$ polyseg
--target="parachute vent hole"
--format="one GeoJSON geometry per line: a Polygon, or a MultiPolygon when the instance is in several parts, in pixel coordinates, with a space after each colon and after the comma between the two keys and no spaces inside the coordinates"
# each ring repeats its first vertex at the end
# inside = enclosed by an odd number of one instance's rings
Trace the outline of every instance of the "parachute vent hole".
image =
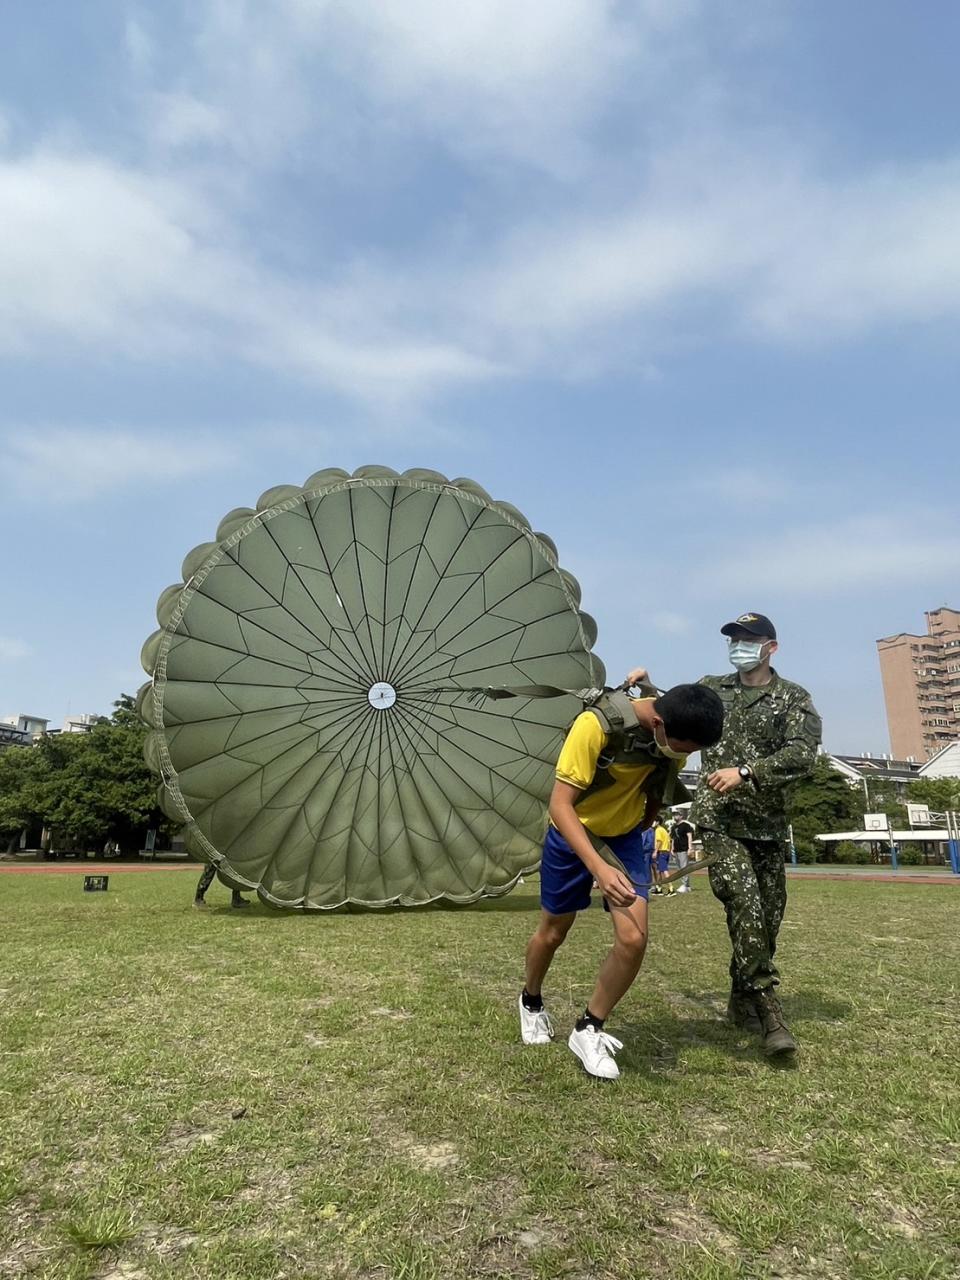
{"type": "Polygon", "coordinates": [[[375,710],[382,711],[391,708],[396,701],[397,695],[393,686],[387,682],[380,682],[373,683],[368,692],[368,702],[375,710]]]}

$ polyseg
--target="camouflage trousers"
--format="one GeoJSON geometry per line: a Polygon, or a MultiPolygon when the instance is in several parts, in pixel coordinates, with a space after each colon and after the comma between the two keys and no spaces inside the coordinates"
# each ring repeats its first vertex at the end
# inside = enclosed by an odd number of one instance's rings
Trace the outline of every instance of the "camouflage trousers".
{"type": "MultiPolygon", "coordinates": [[[[214,864],[210,863],[205,865],[198,881],[195,893],[195,901],[203,900],[205,894],[217,875],[217,868],[214,864]]],[[[233,905],[241,904],[244,900],[239,890],[235,888],[231,890],[233,905]]]]}
{"type": "Polygon", "coordinates": [[[198,882],[195,894],[196,899],[201,899],[209,888],[213,881],[216,875],[216,867],[212,862],[205,865],[198,882]]]}
{"type": "Polygon", "coordinates": [[[779,974],[773,961],[778,934],[786,906],[785,844],[779,841],[734,838],[718,831],[705,829],[700,832],[705,855],[716,855],[717,860],[709,869],[711,889],[724,906],[733,951],[729,968],[734,992],[748,993],[779,985],[779,974]]]}

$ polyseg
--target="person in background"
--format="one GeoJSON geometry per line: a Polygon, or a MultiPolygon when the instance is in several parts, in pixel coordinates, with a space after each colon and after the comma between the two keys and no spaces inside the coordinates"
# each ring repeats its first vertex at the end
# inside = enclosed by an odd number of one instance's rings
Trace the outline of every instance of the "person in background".
{"type": "MultiPolygon", "coordinates": [[[[205,900],[206,893],[217,874],[216,864],[208,863],[204,867],[196,887],[193,905],[195,909],[208,909],[208,905],[205,900]]],[[[247,908],[252,904],[236,889],[232,889],[231,908],[247,908]]]]}
{"type": "Polygon", "coordinates": [[[671,897],[675,892],[675,888],[672,883],[665,887],[660,882],[663,876],[668,872],[671,847],[671,842],[669,832],[658,817],[654,829],[655,867],[654,876],[656,887],[654,891],[659,894],[665,894],[671,897]]]}
{"type": "MultiPolygon", "coordinates": [[[[692,849],[693,827],[683,814],[673,824],[671,834],[672,849],[677,863],[678,869],[682,870],[687,867],[692,849]]],[[[677,888],[677,893],[687,893],[691,891],[690,876],[685,876],[680,879],[677,888]]]]}

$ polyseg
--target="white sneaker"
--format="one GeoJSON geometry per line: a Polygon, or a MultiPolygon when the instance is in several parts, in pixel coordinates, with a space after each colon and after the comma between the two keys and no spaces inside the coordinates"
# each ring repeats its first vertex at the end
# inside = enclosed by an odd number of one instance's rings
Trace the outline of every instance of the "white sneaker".
{"type": "Polygon", "coordinates": [[[521,1035],[523,1043],[537,1045],[550,1043],[554,1037],[554,1029],[550,1018],[545,1009],[536,1012],[525,1009],[521,995],[518,1001],[520,1015],[521,1035]]]}
{"type": "Polygon", "coordinates": [[[619,1078],[620,1072],[612,1054],[623,1047],[622,1042],[589,1024],[582,1030],[572,1030],[568,1040],[568,1046],[579,1059],[588,1073],[596,1077],[610,1080],[619,1078]]]}
{"type": "Polygon", "coordinates": [[[680,885],[676,892],[679,893],[689,893],[691,890],[689,886],[680,885]]]}

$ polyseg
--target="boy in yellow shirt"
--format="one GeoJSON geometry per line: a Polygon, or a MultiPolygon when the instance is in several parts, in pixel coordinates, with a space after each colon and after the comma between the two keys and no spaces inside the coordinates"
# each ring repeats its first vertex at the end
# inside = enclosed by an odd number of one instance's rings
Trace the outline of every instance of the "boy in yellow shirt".
{"type": "Polygon", "coordinates": [[[542,1002],[542,984],[554,955],[574,923],[577,913],[590,905],[592,886],[599,888],[614,928],[614,943],[600,969],[591,997],[567,1044],[591,1076],[615,1080],[620,1074],[613,1055],[623,1044],[602,1030],[606,1019],[639,973],[647,939],[647,899],[650,881],[650,852],[644,849],[643,832],[653,824],[660,801],[654,787],[666,761],[684,761],[687,755],[717,743],[722,733],[723,711],[720,697],[703,685],[680,685],[655,698],[637,698],[628,704],[637,722],[628,726],[629,762],[611,762],[602,755],[609,738],[596,714],[588,708],[573,722],[561,750],[549,807],[550,820],[541,863],[541,919],[526,951],[525,985],[519,1001],[522,1040],[528,1044],[548,1044],[555,1032],[542,1002]],[[627,871],[626,875],[599,856],[589,835],[607,843],[627,871]],[[602,785],[596,785],[602,769],[602,785]]]}
{"type": "MultiPolygon", "coordinates": [[[[664,891],[661,885],[661,878],[668,872],[671,847],[670,836],[665,826],[657,818],[654,828],[654,859],[652,868],[653,894],[662,894],[664,891]]],[[[674,887],[671,883],[665,892],[669,895],[674,893],[674,887]]]]}

